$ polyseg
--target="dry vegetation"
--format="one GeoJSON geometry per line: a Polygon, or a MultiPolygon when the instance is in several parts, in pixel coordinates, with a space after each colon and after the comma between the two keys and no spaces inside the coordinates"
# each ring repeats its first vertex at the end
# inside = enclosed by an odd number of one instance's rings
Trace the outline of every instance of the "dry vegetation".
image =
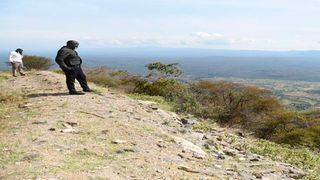
{"type": "MultiPolygon", "coordinates": [[[[22,95],[18,94],[11,93],[7,91],[4,90],[0,92],[0,133],[7,129],[10,123],[10,122],[7,120],[12,118],[8,115],[11,114],[11,113],[16,111],[18,107],[15,105],[19,102],[22,102],[24,98],[22,95]]],[[[8,79],[9,75],[9,73],[4,73],[3,71],[0,75],[0,81],[2,81],[8,79]]]]}
{"type": "Polygon", "coordinates": [[[51,60],[51,59],[45,57],[37,56],[31,56],[25,55],[23,59],[24,65],[24,67],[28,70],[33,70],[31,69],[40,70],[48,70],[53,64],[51,60]]]}
{"type": "Polygon", "coordinates": [[[217,122],[224,126],[242,128],[243,130],[253,132],[257,137],[270,140],[279,143],[289,144],[295,146],[304,146],[316,149],[320,149],[320,119],[316,116],[317,112],[309,113],[300,113],[288,110],[268,91],[256,87],[243,85],[224,81],[203,81],[187,84],[178,81],[174,78],[182,73],[176,64],[164,64],[157,62],[145,66],[151,71],[146,77],[140,77],[134,76],[122,71],[115,71],[105,68],[101,68],[88,71],[88,80],[104,86],[112,87],[127,93],[134,93],[144,95],[163,97],[173,108],[176,112],[193,114],[198,117],[205,119],[209,122],[217,122]]]}

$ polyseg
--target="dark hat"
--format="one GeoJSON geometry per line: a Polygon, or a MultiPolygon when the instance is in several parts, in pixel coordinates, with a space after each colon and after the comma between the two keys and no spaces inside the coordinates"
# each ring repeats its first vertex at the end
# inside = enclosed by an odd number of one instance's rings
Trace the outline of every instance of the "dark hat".
{"type": "Polygon", "coordinates": [[[79,46],[79,42],[78,42],[74,40],[68,40],[70,41],[66,41],[68,42],[66,43],[68,47],[78,47],[79,46]]]}
{"type": "Polygon", "coordinates": [[[17,51],[15,52],[22,54],[23,50],[24,49],[19,48],[15,50],[17,51]]]}

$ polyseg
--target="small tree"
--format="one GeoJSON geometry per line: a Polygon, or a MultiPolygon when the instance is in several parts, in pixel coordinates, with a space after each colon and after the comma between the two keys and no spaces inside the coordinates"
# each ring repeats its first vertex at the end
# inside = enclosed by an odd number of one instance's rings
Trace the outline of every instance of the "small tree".
{"type": "Polygon", "coordinates": [[[151,63],[146,65],[145,67],[146,67],[151,71],[147,77],[165,78],[173,77],[177,77],[181,75],[182,74],[182,70],[178,67],[178,63],[166,64],[164,64],[160,62],[154,62],[156,63],[151,63]]]}
{"type": "Polygon", "coordinates": [[[143,81],[138,81],[140,82],[136,84],[135,92],[147,94],[153,96],[162,96],[166,98],[166,99],[170,101],[174,101],[181,98],[187,92],[187,88],[181,83],[174,79],[171,78],[176,77],[177,77],[182,74],[182,70],[178,67],[178,63],[166,64],[164,64],[160,62],[154,62],[156,63],[151,63],[146,65],[145,67],[147,67],[150,72],[143,81]]]}
{"type": "Polygon", "coordinates": [[[45,57],[39,56],[31,56],[25,55],[23,59],[23,63],[25,68],[28,70],[34,69],[37,70],[48,70],[53,64],[51,60],[51,59],[45,57]]]}

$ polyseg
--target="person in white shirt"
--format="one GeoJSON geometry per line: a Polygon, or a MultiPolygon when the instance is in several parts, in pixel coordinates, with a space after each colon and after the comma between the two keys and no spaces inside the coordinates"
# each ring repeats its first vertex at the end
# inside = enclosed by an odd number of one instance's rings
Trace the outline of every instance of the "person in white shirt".
{"type": "Polygon", "coordinates": [[[25,76],[26,75],[22,72],[23,64],[23,60],[22,62],[23,56],[23,50],[19,48],[14,51],[10,52],[9,59],[10,62],[12,66],[12,74],[15,78],[16,76],[16,71],[18,71],[19,72],[21,76],[25,76]]]}

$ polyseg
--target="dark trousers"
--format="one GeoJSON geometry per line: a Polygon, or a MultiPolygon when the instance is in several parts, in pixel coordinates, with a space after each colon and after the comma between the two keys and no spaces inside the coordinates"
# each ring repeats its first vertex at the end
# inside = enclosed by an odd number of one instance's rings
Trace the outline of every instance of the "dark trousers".
{"type": "Polygon", "coordinates": [[[86,77],[81,67],[80,66],[78,67],[72,67],[72,69],[70,70],[64,70],[64,72],[66,76],[66,81],[67,87],[70,93],[76,91],[74,83],[76,78],[78,82],[79,82],[83,90],[89,90],[90,88],[88,87],[86,77]]]}

